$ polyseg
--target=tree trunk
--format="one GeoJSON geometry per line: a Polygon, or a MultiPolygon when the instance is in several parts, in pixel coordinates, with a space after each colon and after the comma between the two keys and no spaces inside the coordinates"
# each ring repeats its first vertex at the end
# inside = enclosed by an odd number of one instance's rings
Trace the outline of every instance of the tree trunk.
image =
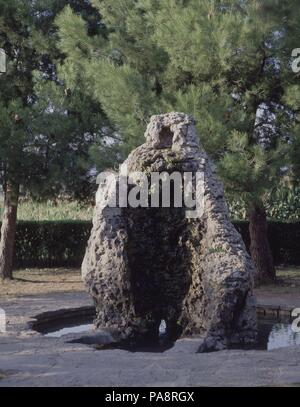
{"type": "Polygon", "coordinates": [[[13,261],[15,238],[17,218],[17,212],[19,192],[19,187],[8,184],[4,193],[4,208],[1,231],[0,246],[0,279],[12,279],[13,261]]]}
{"type": "Polygon", "coordinates": [[[256,204],[249,210],[249,228],[251,244],[250,245],[250,253],[256,269],[255,281],[256,285],[269,283],[276,281],[276,273],[273,261],[273,258],[268,239],[267,232],[267,219],[266,212],[262,204],[256,204]]]}

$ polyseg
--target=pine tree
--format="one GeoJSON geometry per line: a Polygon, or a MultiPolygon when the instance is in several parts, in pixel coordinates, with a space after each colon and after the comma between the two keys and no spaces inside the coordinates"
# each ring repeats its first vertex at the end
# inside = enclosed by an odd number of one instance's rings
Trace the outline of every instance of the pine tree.
{"type": "Polygon", "coordinates": [[[57,21],[60,31],[60,48],[67,55],[65,69],[68,73],[67,81],[74,87],[73,76],[80,72],[86,83],[86,91],[97,100],[121,136],[126,150],[142,141],[141,135],[150,115],[172,110],[190,112],[197,119],[201,142],[215,160],[227,191],[245,202],[250,223],[251,252],[257,271],[256,280],[260,283],[275,280],[275,270],[267,235],[267,221],[264,203],[266,193],[276,187],[284,165],[289,165],[292,152],[297,142],[297,129],[291,104],[295,99],[290,93],[298,94],[297,79],[291,68],[291,54],[299,35],[299,8],[296,0],[166,0],[162,2],[155,0],[94,0],[93,4],[102,16],[106,27],[106,33],[88,40],[82,19],[67,8],[57,21]]]}
{"type": "Polygon", "coordinates": [[[57,65],[63,61],[63,55],[56,46],[57,37],[54,19],[66,4],[70,3],[75,11],[82,14],[92,34],[99,34],[102,29],[99,25],[97,12],[87,2],[54,0],[42,1],[13,0],[9,2],[0,0],[0,47],[5,50],[7,58],[7,72],[0,77],[0,163],[1,167],[0,178],[4,194],[4,211],[1,230],[0,251],[0,278],[11,279],[12,275],[14,244],[20,189],[38,199],[55,195],[62,191],[78,196],[89,192],[82,188],[89,185],[87,181],[90,167],[90,150],[92,145],[99,142],[108,132],[109,124],[98,103],[82,92],[79,79],[77,89],[71,92],[57,74],[57,65]],[[101,128],[106,125],[105,135],[101,128]]]}

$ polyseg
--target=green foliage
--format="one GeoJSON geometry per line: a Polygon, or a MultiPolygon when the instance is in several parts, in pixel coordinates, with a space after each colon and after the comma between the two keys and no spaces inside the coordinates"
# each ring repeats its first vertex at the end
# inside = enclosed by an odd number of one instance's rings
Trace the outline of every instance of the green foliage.
{"type": "MultiPolygon", "coordinates": [[[[300,253],[299,249],[300,227],[300,222],[284,222],[270,221],[268,225],[268,237],[275,265],[300,265],[300,253]]],[[[242,221],[235,221],[234,225],[241,235],[248,250],[250,245],[249,228],[248,222],[242,221]]]]}
{"type": "Polygon", "coordinates": [[[65,78],[70,87],[74,86],[76,75],[81,72],[86,84],[86,89],[100,104],[121,138],[120,151],[121,157],[133,147],[141,143],[144,129],[150,115],[172,110],[182,111],[193,114],[197,120],[201,142],[217,163],[227,191],[238,195],[248,207],[264,200],[265,194],[274,187],[281,175],[281,166],[297,167],[295,148],[299,153],[300,138],[294,110],[298,102],[297,87],[297,78],[291,70],[290,59],[292,49],[297,47],[296,40],[299,30],[298,18],[300,13],[297,1],[268,1],[168,0],[161,2],[154,0],[94,0],[93,4],[101,15],[106,26],[106,35],[94,36],[91,41],[84,31],[83,20],[67,8],[57,20],[60,34],[60,48],[68,55],[63,69],[67,72],[65,78]]]}
{"type": "MultiPolygon", "coordinates": [[[[300,219],[300,187],[290,187],[284,186],[267,193],[264,198],[265,206],[268,218],[274,221],[294,222],[300,219]]],[[[247,209],[244,200],[238,200],[232,193],[228,198],[230,212],[232,219],[247,219],[247,209]]]]}
{"type": "Polygon", "coordinates": [[[91,226],[90,222],[79,221],[73,222],[69,221],[51,222],[32,222],[19,222],[17,227],[16,240],[16,252],[15,267],[19,268],[30,267],[80,267],[82,262],[88,238],[90,234],[91,226]]]}
{"type": "MultiPolygon", "coordinates": [[[[16,239],[16,255],[15,264],[16,268],[35,267],[80,267],[82,262],[92,225],[90,221],[46,221],[42,222],[30,221],[23,221],[18,223],[16,239]]],[[[268,233],[270,244],[276,265],[300,265],[299,239],[300,237],[300,223],[269,222],[268,233]]],[[[240,232],[248,249],[250,244],[248,222],[242,221],[233,223],[239,232],[240,232]]]]}
{"type": "Polygon", "coordinates": [[[96,146],[104,147],[103,139],[111,134],[111,127],[99,104],[84,91],[82,79],[79,73],[76,78],[76,88],[72,92],[59,76],[59,66],[64,58],[64,54],[57,46],[57,29],[54,23],[55,17],[68,3],[71,10],[81,16],[82,30],[88,38],[105,31],[98,14],[89,1],[69,0],[38,0],[33,2],[25,0],[7,2],[0,0],[0,47],[6,51],[8,63],[7,73],[0,77],[0,181],[5,191],[7,183],[22,185],[22,189],[38,199],[56,195],[62,191],[79,199],[89,198],[95,189],[94,182],[91,184],[90,170],[93,165],[90,150],[96,146]]]}
{"type": "MultiPolygon", "coordinates": [[[[71,221],[82,220],[91,221],[93,214],[93,206],[89,205],[82,205],[82,203],[78,201],[54,200],[56,201],[51,200],[43,202],[39,202],[30,200],[21,200],[18,210],[18,219],[22,221],[71,221]]],[[[3,209],[4,208],[0,207],[0,218],[2,215],[3,209]]]]}

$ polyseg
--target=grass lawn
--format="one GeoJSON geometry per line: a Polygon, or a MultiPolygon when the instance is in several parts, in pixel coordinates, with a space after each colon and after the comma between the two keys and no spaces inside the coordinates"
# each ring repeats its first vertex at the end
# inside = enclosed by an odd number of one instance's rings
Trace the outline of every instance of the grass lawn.
{"type": "MultiPolygon", "coordinates": [[[[58,201],[57,205],[53,201],[42,202],[42,203],[30,201],[23,201],[21,200],[19,204],[18,211],[18,220],[31,221],[38,221],[49,220],[53,221],[68,220],[86,220],[91,221],[93,214],[93,206],[89,205],[82,206],[79,202],[75,201],[58,201]]],[[[3,203],[4,202],[0,201],[0,217],[2,220],[3,208],[3,203]]]]}

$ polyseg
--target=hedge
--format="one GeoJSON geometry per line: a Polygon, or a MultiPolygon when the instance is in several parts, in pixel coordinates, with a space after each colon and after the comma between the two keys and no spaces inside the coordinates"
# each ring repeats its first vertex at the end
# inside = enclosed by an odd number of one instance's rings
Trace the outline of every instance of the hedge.
{"type": "Polygon", "coordinates": [[[80,267],[91,230],[91,222],[79,221],[45,221],[41,222],[27,221],[20,221],[17,226],[15,252],[15,268],[37,267],[41,268],[46,267],[80,267]]]}
{"type": "MultiPolygon", "coordinates": [[[[38,267],[80,267],[84,254],[91,227],[91,222],[85,221],[46,221],[42,222],[20,221],[17,226],[15,268],[38,267]]],[[[270,222],[268,231],[270,243],[276,265],[300,265],[300,222],[290,223],[270,222]]],[[[249,248],[249,240],[248,223],[243,221],[235,221],[234,225],[241,234],[243,238],[247,248],[249,248]]]]}
{"type": "MultiPolygon", "coordinates": [[[[291,223],[284,222],[268,221],[268,236],[275,264],[278,265],[300,265],[300,222],[289,222],[291,223]]],[[[236,228],[241,234],[248,250],[250,245],[250,240],[248,228],[248,222],[242,221],[235,221],[234,224],[236,228]]]]}

